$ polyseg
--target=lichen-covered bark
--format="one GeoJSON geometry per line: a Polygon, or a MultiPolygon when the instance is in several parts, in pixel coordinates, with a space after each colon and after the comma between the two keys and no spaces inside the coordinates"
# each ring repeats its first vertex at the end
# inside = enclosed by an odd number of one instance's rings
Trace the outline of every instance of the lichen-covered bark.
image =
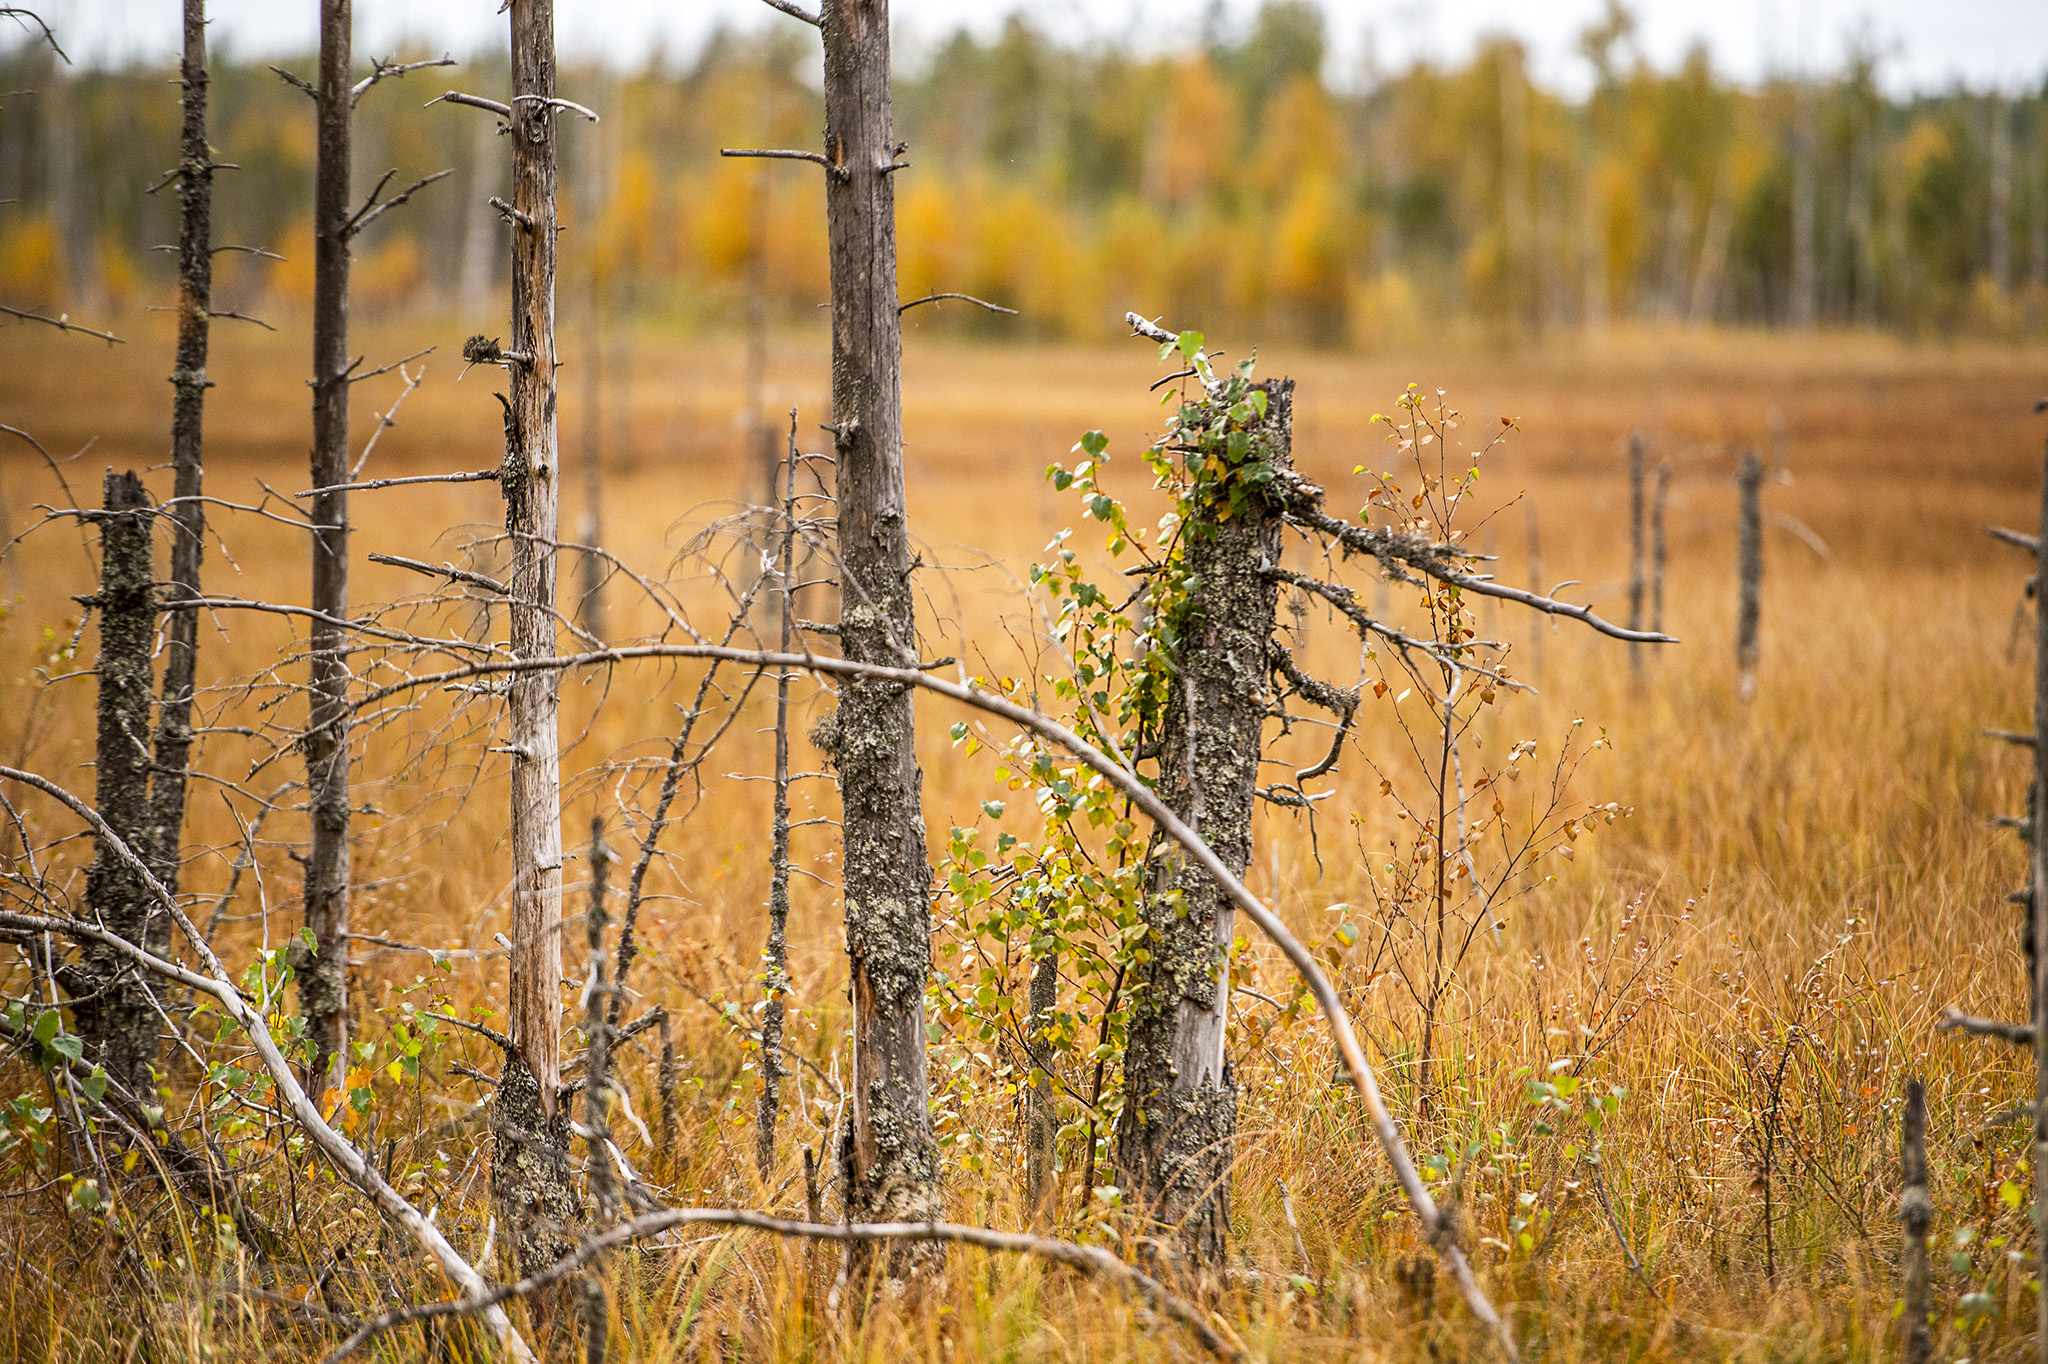
{"type": "MultiPolygon", "coordinates": [[[[1176,1229],[1183,1251],[1204,1264],[1220,1261],[1229,1231],[1229,1198],[1237,1097],[1225,1050],[1229,989],[1225,957],[1233,934],[1234,908],[1212,880],[1175,848],[1157,855],[1147,901],[1150,959],[1134,968],[1136,990],[1124,1065],[1125,1104],[1117,1135],[1117,1157],[1129,1201],[1163,1225],[1176,1229]]],[[[1280,561],[1281,508],[1255,497],[1248,511],[1219,521],[1215,508],[1195,508],[1186,526],[1185,559],[1195,582],[1179,632],[1174,686],[1161,721],[1160,796],[1205,839],[1234,874],[1244,875],[1252,850],[1251,826],[1268,695],[1268,661],[1278,590],[1263,569],[1280,561]]],[[[1268,412],[1253,434],[1255,455],[1287,468],[1291,451],[1291,380],[1267,382],[1268,412]]]]}
{"type": "MultiPolygon", "coordinates": [[[[101,580],[97,597],[100,643],[96,666],[98,690],[95,760],[95,806],[114,834],[133,848],[146,847],[153,675],[151,652],[156,610],[152,579],[152,510],[139,474],[109,472],[105,477],[101,580]]],[[[78,1030],[109,1077],[134,1094],[154,1091],[150,1069],[158,1053],[159,1019],[147,986],[125,959],[104,946],[87,946],[80,966],[63,974],[78,1030]]],[[[140,873],[101,840],[86,879],[92,917],[122,938],[161,955],[168,949],[168,918],[146,890],[140,873]]]]}
{"type": "MultiPolygon", "coordinates": [[[[890,97],[889,7],[886,0],[827,0],[823,6],[826,190],[831,278],[842,649],[848,659],[899,666],[914,658],[916,643],[902,457],[899,324],[891,164],[895,153],[890,97]]],[[[940,1214],[937,1162],[927,1100],[923,994],[930,963],[929,869],[911,696],[903,687],[863,679],[844,686],[831,750],[842,794],[844,905],[854,1011],[853,1114],[842,1152],[847,1215],[862,1221],[926,1220],[940,1214]]],[[[893,1271],[940,1262],[938,1243],[898,1244],[885,1251],[893,1271]]],[[[858,1268],[869,1251],[862,1242],[853,1255],[858,1268]]]]}
{"type": "Polygon", "coordinates": [[[552,1116],[543,1111],[541,1089],[516,1048],[507,1048],[490,1112],[494,1141],[491,1174],[493,1199],[515,1277],[536,1272],[562,1257],[572,1248],[583,1212],[569,1165],[569,1115],[566,1106],[557,1105],[552,1116]]]}

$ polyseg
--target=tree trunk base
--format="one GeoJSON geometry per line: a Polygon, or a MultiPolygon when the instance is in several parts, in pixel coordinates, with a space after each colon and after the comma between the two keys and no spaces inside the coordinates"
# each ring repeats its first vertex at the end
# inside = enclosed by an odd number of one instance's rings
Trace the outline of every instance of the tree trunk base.
{"type": "MultiPolygon", "coordinates": [[[[555,1263],[572,1249],[584,1213],[570,1171],[568,1113],[560,1107],[551,1121],[542,1111],[538,1084],[517,1052],[507,1049],[492,1110],[493,1150],[492,1187],[502,1242],[521,1276],[555,1263]]],[[[545,1302],[535,1300],[537,1315],[549,1315],[545,1302]]]]}

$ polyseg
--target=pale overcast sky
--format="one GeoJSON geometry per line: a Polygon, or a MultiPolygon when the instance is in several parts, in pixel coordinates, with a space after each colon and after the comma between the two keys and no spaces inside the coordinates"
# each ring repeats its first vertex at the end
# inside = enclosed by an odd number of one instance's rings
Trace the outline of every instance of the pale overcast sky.
{"type": "MultiPolygon", "coordinates": [[[[1721,69],[1749,81],[1770,68],[1836,65],[1851,33],[1868,33],[1888,55],[1885,74],[1891,88],[1940,88],[1961,77],[1974,85],[2033,86],[2048,73],[2048,2],[2033,0],[1634,0],[1644,49],[1659,66],[1671,66],[1694,39],[1706,39],[1721,69]]],[[[1322,0],[1332,41],[1331,79],[1354,81],[1371,53],[1384,66],[1400,67],[1418,53],[1456,60],[1482,32],[1511,31],[1530,43],[1539,80],[1570,89],[1582,88],[1588,73],[1573,53],[1573,36],[1601,10],[1601,0],[1322,0]]],[[[558,38],[565,55],[598,54],[634,65],[658,48],[674,56],[692,55],[715,26],[800,25],[754,0],[558,0],[558,38]]],[[[178,5],[172,0],[48,0],[39,8],[56,26],[75,58],[96,61],[167,57],[176,48],[178,5]]],[[[358,55],[381,54],[407,38],[460,54],[505,41],[496,0],[355,0],[358,55]]],[[[1198,35],[1208,0],[1033,0],[1029,8],[1040,27],[1059,36],[1113,36],[1145,49],[1180,46],[1198,35]]],[[[310,51],[316,35],[314,0],[210,0],[217,41],[246,56],[310,51]]],[[[986,35],[1019,5],[1000,0],[893,0],[901,62],[961,24],[986,35]]],[[[1226,0],[1226,11],[1240,21],[1256,10],[1256,0],[1226,0]]]]}

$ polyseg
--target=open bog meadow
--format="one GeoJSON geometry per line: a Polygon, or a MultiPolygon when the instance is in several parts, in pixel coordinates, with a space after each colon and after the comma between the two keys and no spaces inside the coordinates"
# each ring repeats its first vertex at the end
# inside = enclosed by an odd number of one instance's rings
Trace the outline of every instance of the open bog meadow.
{"type": "MultiPolygon", "coordinates": [[[[1889,1359],[1897,1331],[1902,1086],[1926,1081],[1935,1345],[1943,1358],[2019,1358],[2033,1323],[2026,1050],[1936,1029],[1942,1011],[2026,1019],[2025,844],[1998,817],[2026,815],[2032,754],[1984,731],[2032,729],[2033,559],[1979,529],[2038,523],[2045,355],[2036,349],[1670,329],[1489,350],[1364,354],[1262,348],[1254,377],[1293,379],[1292,463],[1351,518],[1387,471],[1414,493],[1419,455],[1372,421],[1408,389],[1457,408],[1450,476],[1494,436],[1451,529],[1494,579],[1631,619],[1630,432],[1638,432],[1664,560],[1639,609],[1680,643],[1636,646],[1484,596],[1459,608],[1500,651],[1451,753],[1397,642],[1363,646],[1332,598],[1282,586],[1279,626],[1299,665],[1358,697],[1338,762],[1308,778],[1334,731],[1311,713],[1272,719],[1245,883],[1324,963],[1418,1168],[1527,1359],[1889,1359]],[[1745,450],[1762,457],[1761,589],[1753,700],[1738,693],[1737,466],[1745,450]]],[[[1490,1348],[1411,1214],[1328,1032],[1281,954],[1240,916],[1232,946],[1226,1054],[1239,1098],[1225,1256],[1199,1273],[1178,1265],[1131,1216],[1110,1150],[1119,967],[1113,945],[1064,957],[1056,1052],[1024,1037],[1037,926],[990,913],[1033,874],[1114,880],[1130,807],[1056,754],[1036,770],[1006,721],[927,692],[914,703],[935,922],[925,1012],[942,1219],[1105,1246],[1187,1296],[1222,1348],[1272,1360],[1474,1358],[1490,1348]],[[1052,1173],[1027,1197],[1033,1083],[1053,1088],[1052,1173]]],[[[593,815],[604,819],[617,901],[670,775],[676,789],[646,860],[627,1018],[610,1051],[620,1167],[663,1202],[807,1218],[807,1147],[829,1220],[852,1067],[836,788],[819,745],[838,681],[798,671],[791,682],[787,1013],[779,1137],[759,1161],[776,670],[674,657],[608,659],[564,674],[561,704],[568,1075],[579,1074],[593,815]]],[[[185,1158],[234,1197],[195,1198],[152,1142],[52,1118],[78,1080],[10,1051],[0,1243],[0,1353],[19,1360],[319,1360],[361,1320],[445,1290],[404,1239],[307,1144],[214,1009],[170,985],[157,1106],[195,1131],[185,1158]]],[[[332,1120],[471,1262],[504,1253],[483,1158],[506,1005],[508,743],[487,678],[398,690],[356,717],[348,1070],[318,1097],[332,1120]]],[[[1149,342],[1004,347],[922,337],[906,322],[902,421],[921,657],[1062,716],[1085,691],[1036,563],[1125,591],[1096,496],[1150,528],[1168,507],[1144,456],[1172,413],[1151,386],[1182,367],[1149,342]],[[1046,472],[1089,458],[1099,430],[1108,462],[1064,490],[1046,472]]],[[[634,639],[776,648],[783,617],[831,621],[829,555],[796,556],[815,583],[778,605],[761,436],[744,414],[745,346],[651,327],[607,332],[595,385],[587,331],[562,345],[563,526],[584,527],[585,460],[600,462],[604,619],[581,615],[582,557],[562,551],[563,653],[634,639]]],[[[620,1358],[1169,1359],[1201,1350],[1183,1322],[1113,1279],[955,1245],[922,1311],[842,1270],[838,1246],[688,1224],[612,1261],[599,1293],[620,1358]]],[[[84,791],[94,779],[96,626],[79,621],[99,575],[98,531],[47,510],[97,505],[104,471],[134,468],[168,498],[169,328],[113,346],[24,326],[0,330],[0,418],[35,437],[0,446],[0,486],[10,524],[0,748],[5,763],[84,791]]],[[[282,1032],[294,1009],[267,981],[300,931],[305,617],[224,605],[201,614],[197,759],[182,897],[282,1032]]],[[[206,596],[225,602],[305,601],[305,327],[216,329],[208,400],[206,596]]],[[[375,554],[503,576],[505,501],[489,482],[401,484],[352,494],[352,674],[364,693],[447,665],[421,639],[502,640],[505,610],[485,587],[370,560],[375,554]]],[[[506,451],[497,369],[463,367],[459,325],[408,320],[358,328],[366,369],[435,345],[359,480],[496,469],[506,451]]],[[[771,452],[832,450],[823,331],[772,334],[762,384],[771,452]]],[[[93,846],[71,813],[5,782],[15,872],[80,897],[93,846]]],[[[1437,618],[1429,591],[1364,561],[1344,567],[1358,609],[1422,638],[1437,618]]],[[[360,1346],[377,1359],[490,1357],[483,1330],[429,1317],[360,1346]]],[[[405,385],[396,371],[355,387],[356,452],[405,385]]],[[[565,1358],[571,1313],[537,1298],[514,1314],[565,1358]]],[[[1280,563],[1303,574],[1338,563],[1289,531],[1280,563]]],[[[1224,368],[1259,338],[1208,336],[1224,368]]]]}

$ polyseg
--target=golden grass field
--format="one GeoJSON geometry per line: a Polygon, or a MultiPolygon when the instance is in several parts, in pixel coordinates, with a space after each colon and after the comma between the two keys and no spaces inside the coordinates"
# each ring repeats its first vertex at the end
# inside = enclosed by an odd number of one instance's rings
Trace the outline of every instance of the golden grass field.
{"type": "MultiPolygon", "coordinates": [[[[1573,795],[1630,811],[1543,865],[1553,878],[1479,937],[1449,1012],[1438,1100],[1419,1113],[1404,1080],[1414,1008],[1361,947],[1339,969],[1419,1157],[1484,1143],[1465,1180],[1474,1259],[1532,1359],[1875,1359],[1893,1354],[1898,1100],[1903,1081],[1928,1081],[1943,1358],[2017,1358],[2034,1316],[2023,1199],[2030,1194],[2020,1125],[1996,1122],[2026,1091],[2019,1055],[1933,1028],[1938,1010],[2022,1018],[2021,844],[1991,816],[2025,810],[2024,751],[1980,734],[2029,725],[2029,564],[1977,532],[2037,517],[2048,354],[1862,337],[1730,337],[1693,332],[1559,342],[1512,353],[1353,356],[1275,351],[1259,367],[1297,380],[1295,461],[1353,511],[1356,465],[1388,462],[1368,421],[1410,381],[1442,389],[1488,431],[1499,415],[1519,428],[1484,466],[1481,502],[1527,499],[1540,514],[1542,574],[1612,618],[1626,615],[1626,432],[1637,426],[1674,462],[1666,625],[1683,643],[1645,659],[1638,684],[1625,646],[1523,613],[1483,611],[1538,695],[1506,695],[1480,729],[1487,749],[1605,729],[1573,795]],[[1782,410],[1790,479],[1765,488],[1829,551],[1768,528],[1758,699],[1735,694],[1733,462],[1717,446],[1770,451],[1771,409],[1782,410]],[[1598,1188],[1571,1121],[1546,1135],[1525,1095],[1525,1067],[1626,1091],[1601,1138],[1598,1188]]],[[[1427,1258],[1312,1015],[1237,1057],[1243,1099],[1233,1208],[1240,1275],[1206,1302],[1259,1359],[1483,1358],[1487,1346],[1427,1258]],[[1283,1211],[1283,1180],[1299,1222],[1300,1251],[1283,1211]]],[[[1146,386],[1164,370],[1142,342],[1104,350],[906,343],[910,523],[927,565],[928,654],[959,654],[974,672],[1020,668],[1026,599],[1015,579],[1053,534],[1100,543],[1041,475],[1085,430],[1110,434],[1110,482],[1145,504],[1139,454],[1162,417],[1146,386]]],[[[856,1320],[807,1306],[803,1249],[728,1233],[650,1253],[613,1284],[615,1345],[624,1358],[1034,1360],[1180,1358],[1195,1348],[1113,1288],[956,1249],[940,1309],[856,1320]]],[[[627,1152],[675,1201],[801,1210],[800,1147],[823,1142],[825,1082],[815,1073],[791,1085],[777,1178],[753,1173],[754,1076],[743,1037],[703,999],[749,1004],[766,919],[769,689],[756,687],[666,843],[648,949],[634,978],[678,1019],[685,1079],[674,1150],[627,1152]]],[[[318,1359],[337,1337],[237,1292],[267,1272],[141,1178],[102,1225],[16,1150],[0,1186],[0,1341],[11,1359],[318,1359]]],[[[366,738],[356,932],[435,946],[486,948],[504,923],[503,762],[433,700],[366,738]]],[[[648,329],[617,339],[607,359],[605,544],[650,576],[674,576],[699,628],[724,621],[702,567],[679,554],[760,477],[743,464],[742,348],[648,329]]],[[[168,336],[133,328],[129,345],[0,329],[0,421],[34,432],[88,499],[105,467],[152,466],[167,458],[168,336]]],[[[89,794],[92,634],[77,662],[52,664],[93,564],[75,527],[38,528],[16,550],[22,593],[1,633],[0,753],[89,794]]],[[[381,1311],[387,1300],[445,1291],[310,1157],[260,1122],[233,1146],[300,1264],[278,1264],[270,1290],[299,1300],[344,1243],[336,1310],[381,1311]]],[[[1365,758],[1401,770],[1393,695],[1368,705],[1316,837],[1292,813],[1267,811],[1250,884],[1307,937],[1372,904],[1360,843],[1393,827],[1365,758]]],[[[208,428],[208,493],[250,503],[305,486],[306,352],[302,325],[276,335],[217,329],[208,428]]],[[[490,1048],[455,1032],[420,1083],[379,1082],[355,1127],[475,1254],[483,1243],[482,1127],[460,1120],[486,1091],[447,1064],[496,1071],[490,1048]]],[[[615,809],[616,766],[663,753],[698,671],[626,668],[565,685],[566,842],[580,847],[594,803],[615,809]]],[[[382,324],[357,338],[370,366],[433,343],[427,379],[364,473],[486,469],[501,453],[493,373],[459,382],[458,323],[382,324]]],[[[1016,1228],[1022,1221],[1016,1102],[962,1036],[934,1046],[950,1216],[1016,1228]]],[[[440,560],[502,514],[489,486],[432,486],[358,494],[353,505],[358,612],[420,592],[424,580],[363,562],[371,551],[440,560]]],[[[790,933],[800,1013],[790,1044],[834,1075],[845,1018],[838,904],[828,884],[836,839],[807,828],[790,933]]],[[[365,945],[359,1034],[383,1045],[398,1008],[440,991],[465,1010],[502,996],[502,962],[428,959],[365,945]]],[[[248,514],[212,513],[235,563],[208,545],[207,589],[218,596],[304,600],[299,531],[248,514]]],[[[220,937],[232,962],[293,928],[295,815],[265,827],[220,937]]],[[[959,716],[921,699],[926,803],[935,854],[1000,786],[990,754],[968,757],[946,732],[959,716]]],[[[256,675],[279,658],[291,628],[277,619],[222,613],[229,636],[202,629],[202,676],[256,675]]],[[[768,406],[799,406],[806,449],[824,417],[824,338],[777,337],[768,406]]],[[[17,440],[0,449],[0,480],[17,533],[61,497],[53,478],[17,440]]],[[[209,907],[239,835],[219,794],[195,790],[189,840],[224,849],[188,874],[209,907]]],[[[1524,506],[1477,532],[1507,582],[1529,581],[1524,506]]],[[[561,427],[574,525],[584,396],[570,330],[561,427]]],[[[1318,624],[1314,657],[1344,683],[1357,680],[1356,644],[1318,624]]],[[[1115,1237],[1078,1206],[1078,1160],[1065,1157],[1061,1227],[1115,1237]]],[[[360,446],[397,376],[360,385],[355,397],[360,446]]],[[[238,781],[260,749],[225,735],[208,755],[238,781]]],[[[623,581],[611,591],[616,635],[652,627],[623,581]]],[[[393,1359],[433,1358],[416,1327],[373,1348],[393,1359]]],[[[647,1115],[647,1051],[620,1058],[647,1115]]],[[[830,814],[828,783],[800,787],[799,810],[830,814]]],[[[1287,990],[1278,956],[1257,957],[1257,986],[1287,990]]],[[[289,754],[251,785],[295,775],[289,754]]],[[[39,1082],[17,1064],[4,1097],[39,1082]]]]}

